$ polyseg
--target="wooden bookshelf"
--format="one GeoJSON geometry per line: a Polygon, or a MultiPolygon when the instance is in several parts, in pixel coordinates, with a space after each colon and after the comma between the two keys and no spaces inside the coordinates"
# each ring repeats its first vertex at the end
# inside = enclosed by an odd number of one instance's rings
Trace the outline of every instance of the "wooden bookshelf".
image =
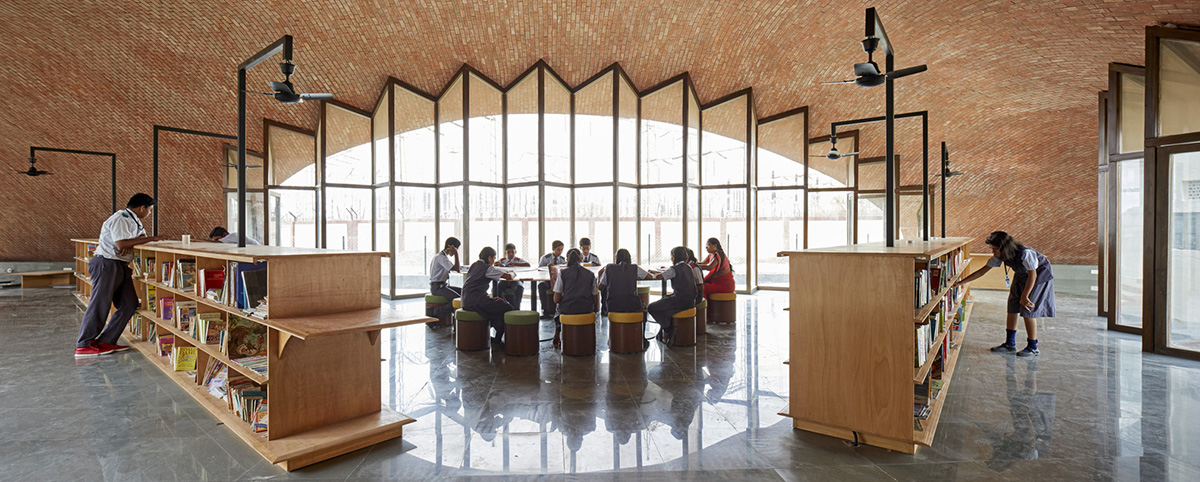
{"type": "Polygon", "coordinates": [[[790,272],[789,295],[790,344],[789,364],[790,400],[785,415],[793,419],[792,427],[911,454],[921,445],[929,446],[935,434],[973,305],[966,287],[956,300],[947,300],[945,329],[937,334],[924,364],[917,366],[916,326],[943,307],[942,301],[969,262],[966,247],[972,238],[941,238],[925,242],[901,243],[891,249],[879,243],[778,253],[789,258],[790,272]],[[947,261],[960,257],[946,286],[933,286],[931,301],[914,309],[916,285],[913,275],[919,263],[941,258],[947,261]],[[929,398],[929,419],[919,420],[913,415],[915,390],[932,376],[935,358],[941,355],[946,346],[940,372],[943,387],[936,398],[929,398]],[[955,309],[963,304],[963,315],[959,320],[955,309]],[[960,330],[951,329],[956,320],[960,330]]]}
{"type": "MultiPolygon", "coordinates": [[[[385,253],[260,246],[244,247],[214,243],[169,241],[145,244],[134,249],[140,258],[156,257],[154,275],[135,276],[134,282],[139,298],[145,298],[147,286],[154,286],[158,300],[167,297],[196,302],[198,313],[219,313],[226,323],[234,315],[265,326],[267,335],[267,373],[262,375],[234,361],[221,346],[201,342],[147,308],[137,312],[144,320],[139,331],[130,326],[126,337],[133,348],[140,352],[260,455],[289,471],[403,435],[402,427],[415,420],[382,406],[380,330],[388,328],[436,321],[428,317],[407,318],[380,307],[378,264],[385,253]],[[161,277],[162,261],[196,260],[198,270],[227,268],[229,262],[267,263],[266,290],[270,313],[252,317],[236,307],[206,298],[196,291],[171,287],[161,277]],[[239,416],[229,411],[227,401],[212,396],[203,382],[203,371],[209,359],[214,359],[266,389],[270,408],[268,432],[258,433],[239,416]],[[178,372],[151,341],[151,322],[155,337],[172,336],[176,345],[197,347],[197,373],[178,372]]],[[[93,239],[76,239],[76,298],[86,304],[92,286],[87,274],[87,245],[98,243],[93,239]]]]}

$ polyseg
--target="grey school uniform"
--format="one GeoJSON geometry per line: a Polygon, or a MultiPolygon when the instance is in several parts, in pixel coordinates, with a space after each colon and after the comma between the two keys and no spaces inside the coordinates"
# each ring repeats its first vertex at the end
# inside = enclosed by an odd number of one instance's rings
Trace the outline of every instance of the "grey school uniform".
{"type": "Polygon", "coordinates": [[[622,263],[620,264],[608,264],[599,278],[599,284],[603,285],[606,292],[608,305],[611,312],[618,312],[633,313],[644,312],[646,308],[637,292],[638,280],[647,278],[648,273],[636,264],[622,263]]]}
{"type": "Polygon", "coordinates": [[[1007,312],[1011,314],[1016,313],[1025,318],[1044,318],[1056,316],[1052,269],[1049,261],[1045,256],[1031,248],[1027,247],[1019,253],[1017,260],[1001,260],[993,255],[987,262],[987,266],[994,268],[1004,266],[1008,269],[1012,269],[1013,275],[1007,305],[1007,312]],[[1029,271],[1035,271],[1038,275],[1028,298],[1034,305],[1034,309],[1028,309],[1020,305],[1020,299],[1029,278],[1029,271]]]}
{"type": "Polygon", "coordinates": [[[504,314],[514,309],[505,299],[489,297],[487,292],[491,281],[501,280],[503,272],[497,268],[483,261],[477,261],[470,266],[464,277],[462,295],[462,309],[478,313],[483,316],[496,331],[496,337],[502,337],[505,329],[504,320],[504,314]]]}
{"type": "Polygon", "coordinates": [[[583,314],[594,313],[595,309],[594,297],[596,293],[596,276],[584,266],[570,266],[561,270],[555,284],[553,291],[562,296],[557,308],[557,315],[568,314],[583,314]]]}
{"type": "MultiPolygon", "coordinates": [[[[538,292],[541,302],[541,310],[544,317],[548,317],[552,315],[553,301],[550,294],[552,286],[546,281],[538,282],[538,292]]],[[[556,256],[552,253],[547,253],[540,258],[538,266],[543,267],[554,265],[560,265],[566,262],[564,257],[560,256],[556,256]]]]}
{"type": "MultiPolygon", "coordinates": [[[[515,310],[520,310],[524,288],[521,282],[517,281],[509,281],[500,281],[497,286],[498,295],[504,297],[512,305],[515,310]]],[[[503,258],[497,261],[497,265],[504,267],[511,267],[517,264],[522,264],[526,262],[518,256],[514,258],[503,258]]]]}
{"type": "Polygon", "coordinates": [[[446,285],[453,266],[453,262],[444,250],[434,256],[430,266],[430,290],[431,294],[449,299],[459,298],[461,294],[461,288],[446,285]]]}
{"type": "Polygon", "coordinates": [[[696,281],[690,266],[684,260],[662,272],[662,278],[671,280],[673,293],[649,304],[648,310],[654,321],[660,324],[664,330],[669,333],[673,328],[673,321],[672,316],[678,313],[695,307],[697,294],[696,281]]]}

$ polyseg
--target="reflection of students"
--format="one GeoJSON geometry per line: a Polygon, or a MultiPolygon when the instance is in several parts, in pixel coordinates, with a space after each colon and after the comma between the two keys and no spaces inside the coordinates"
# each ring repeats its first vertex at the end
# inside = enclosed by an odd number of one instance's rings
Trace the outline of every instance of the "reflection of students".
{"type": "Polygon", "coordinates": [[[1036,318],[1049,317],[1056,317],[1053,282],[1053,275],[1050,263],[1042,254],[1021,244],[1006,232],[997,231],[990,234],[985,241],[992,251],[993,255],[987,262],[986,266],[957,282],[955,287],[977,279],[995,267],[1006,266],[1006,282],[1008,269],[1012,269],[1014,273],[1008,299],[1006,327],[1006,342],[991,349],[995,352],[1012,352],[1016,350],[1015,340],[1017,317],[1023,317],[1028,339],[1028,346],[1016,354],[1020,356],[1034,356],[1039,355],[1036,318]]]}
{"type": "Polygon", "coordinates": [[[1055,412],[1055,394],[1039,390],[1037,382],[1037,360],[1032,358],[1026,365],[1026,374],[1023,385],[1019,387],[1016,375],[1016,358],[1006,357],[1006,392],[1012,418],[1012,432],[1005,434],[995,434],[991,435],[995,458],[987,462],[988,468],[998,472],[1006,470],[1017,460],[1032,460],[1051,456],[1053,427],[1055,412]]]}

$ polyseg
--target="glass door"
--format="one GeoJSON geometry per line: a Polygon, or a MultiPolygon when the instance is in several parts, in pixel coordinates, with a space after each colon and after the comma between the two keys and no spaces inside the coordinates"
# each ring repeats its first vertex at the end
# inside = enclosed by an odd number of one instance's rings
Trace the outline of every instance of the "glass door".
{"type": "Polygon", "coordinates": [[[1106,190],[1102,192],[1106,208],[1105,219],[1107,268],[1106,313],[1109,329],[1142,335],[1144,303],[1143,294],[1148,285],[1144,280],[1146,205],[1145,179],[1146,165],[1144,158],[1146,77],[1144,67],[1121,64],[1110,64],[1109,88],[1104,119],[1105,127],[1106,190]]]}
{"type": "Polygon", "coordinates": [[[1200,144],[1163,149],[1169,173],[1168,189],[1170,198],[1168,203],[1167,224],[1167,245],[1166,345],[1170,348],[1200,353],[1200,144]]]}

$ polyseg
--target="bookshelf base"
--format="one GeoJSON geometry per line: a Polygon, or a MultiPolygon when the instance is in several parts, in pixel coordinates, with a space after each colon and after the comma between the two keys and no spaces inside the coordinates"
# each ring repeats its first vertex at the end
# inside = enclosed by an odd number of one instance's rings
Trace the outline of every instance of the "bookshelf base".
{"type": "Polygon", "coordinates": [[[793,428],[821,434],[849,441],[853,441],[857,439],[858,443],[887,449],[909,454],[915,454],[918,446],[910,440],[897,440],[875,435],[854,432],[848,429],[826,425],[793,417],[792,420],[793,428]]]}
{"type": "Polygon", "coordinates": [[[127,340],[132,348],[138,351],[174,381],[240,439],[269,461],[289,471],[310,465],[378,443],[402,436],[402,427],[416,420],[384,407],[377,413],[341,422],[274,440],[267,440],[264,434],[255,433],[241,418],[228,411],[225,402],[210,395],[206,387],[196,384],[194,380],[173,369],[167,358],[159,356],[154,346],[147,341],[127,340]]]}

